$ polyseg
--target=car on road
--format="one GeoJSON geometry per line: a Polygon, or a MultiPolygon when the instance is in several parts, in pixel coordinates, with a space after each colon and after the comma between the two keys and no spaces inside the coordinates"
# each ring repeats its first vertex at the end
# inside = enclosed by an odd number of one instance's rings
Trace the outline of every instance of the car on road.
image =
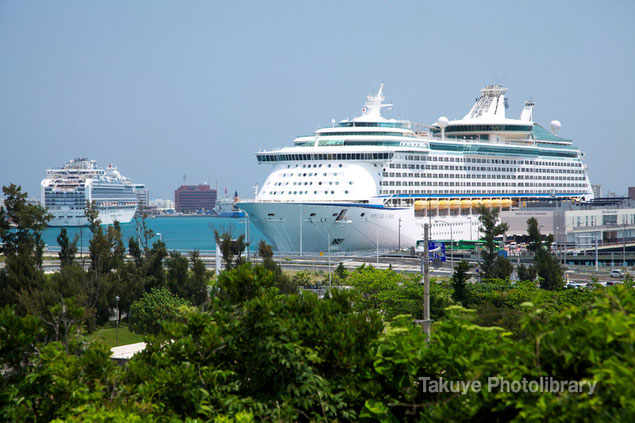
{"type": "Polygon", "coordinates": [[[566,286],[570,288],[581,289],[587,287],[587,283],[586,282],[576,281],[568,281],[566,285],[566,286]]]}
{"type": "Polygon", "coordinates": [[[621,278],[625,277],[624,276],[624,272],[622,270],[616,269],[614,269],[610,271],[610,277],[621,278]]]}

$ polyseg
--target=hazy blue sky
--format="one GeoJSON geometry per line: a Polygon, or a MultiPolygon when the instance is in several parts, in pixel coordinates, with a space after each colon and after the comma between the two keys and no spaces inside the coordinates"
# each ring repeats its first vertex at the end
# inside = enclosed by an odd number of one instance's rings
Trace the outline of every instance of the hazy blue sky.
{"type": "Polygon", "coordinates": [[[152,198],[173,198],[173,191],[187,174],[187,184],[208,181],[251,198],[253,185],[263,182],[270,167],[255,163],[256,149],[287,146],[297,134],[308,134],[318,126],[359,114],[366,95],[377,90],[380,81],[384,81],[386,98],[395,104],[388,116],[427,124],[442,116],[459,119],[468,111],[484,84],[499,83],[509,87],[509,116],[518,117],[524,101],[531,97],[536,103],[534,119],[547,127],[553,118],[562,121],[561,135],[572,138],[586,153],[592,181],[620,194],[635,183],[635,137],[632,132],[635,113],[635,1],[311,1],[17,1],[0,0],[0,184],[18,183],[39,199],[39,185],[47,167],[59,166],[72,157],[87,157],[118,165],[122,173],[148,186],[152,198]]]}

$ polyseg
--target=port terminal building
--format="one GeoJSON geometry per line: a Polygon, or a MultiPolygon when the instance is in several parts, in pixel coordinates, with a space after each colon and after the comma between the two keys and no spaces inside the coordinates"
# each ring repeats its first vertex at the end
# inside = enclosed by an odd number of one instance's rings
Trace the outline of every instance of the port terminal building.
{"type": "Polygon", "coordinates": [[[553,234],[555,249],[562,251],[567,251],[573,253],[595,249],[596,245],[605,252],[635,251],[635,201],[625,197],[615,197],[613,198],[600,198],[587,202],[576,202],[555,200],[534,201],[521,204],[518,209],[501,212],[500,217],[502,221],[508,223],[509,228],[506,234],[507,239],[519,239],[527,236],[527,220],[532,217],[537,219],[541,233],[545,235],[553,234]]]}

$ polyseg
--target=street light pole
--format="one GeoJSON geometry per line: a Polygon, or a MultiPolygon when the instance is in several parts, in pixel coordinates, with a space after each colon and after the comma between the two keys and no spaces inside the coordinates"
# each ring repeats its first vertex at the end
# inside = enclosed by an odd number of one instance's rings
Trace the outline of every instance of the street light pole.
{"type": "Polygon", "coordinates": [[[162,233],[158,232],[156,233],[159,237],[159,241],[162,242],[162,233]]]}
{"type": "Polygon", "coordinates": [[[618,224],[622,229],[623,247],[623,267],[626,268],[625,247],[626,243],[626,230],[625,225],[619,224],[618,224]]]}
{"type": "Polygon", "coordinates": [[[328,252],[328,261],[329,281],[329,285],[330,287],[332,283],[331,278],[331,250],[330,233],[329,235],[328,230],[327,228],[327,232],[328,252]]]}
{"type": "Polygon", "coordinates": [[[559,245],[558,240],[559,240],[558,236],[559,228],[560,227],[556,226],[555,231],[555,239],[556,247],[555,249],[556,257],[559,261],[560,263],[559,249],[559,245]]]}
{"type": "Polygon", "coordinates": [[[379,244],[378,227],[379,229],[378,221],[376,221],[376,261],[377,267],[379,264],[379,244]]]}
{"type": "Polygon", "coordinates": [[[302,208],[302,204],[300,204],[300,225],[299,238],[299,242],[300,256],[302,256],[303,244],[302,246],[303,236],[303,223],[302,208]]]}
{"type": "Polygon", "coordinates": [[[118,345],[119,338],[118,335],[118,331],[120,316],[119,307],[119,303],[120,297],[118,296],[115,297],[116,303],[117,312],[116,325],[116,345],[118,345]]]}
{"type": "Polygon", "coordinates": [[[595,271],[597,271],[599,270],[598,257],[598,237],[596,233],[595,236],[595,271]]]}
{"type": "Polygon", "coordinates": [[[401,222],[401,218],[399,218],[398,221],[398,248],[399,252],[401,250],[400,243],[400,236],[401,222]]]}
{"type": "Polygon", "coordinates": [[[247,249],[247,260],[249,263],[250,259],[250,247],[251,249],[250,240],[249,221],[249,214],[247,213],[245,213],[246,219],[246,229],[247,249]]]}

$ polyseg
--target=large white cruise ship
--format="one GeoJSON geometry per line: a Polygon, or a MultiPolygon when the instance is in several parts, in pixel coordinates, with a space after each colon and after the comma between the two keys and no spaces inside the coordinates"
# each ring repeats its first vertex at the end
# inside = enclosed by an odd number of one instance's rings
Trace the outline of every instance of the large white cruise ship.
{"type": "Polygon", "coordinates": [[[43,204],[54,217],[49,223],[49,226],[83,226],[88,224],[85,214],[86,203],[94,201],[99,212],[99,218],[102,224],[111,224],[115,221],[122,223],[130,222],[137,208],[137,196],[133,190],[134,186],[129,179],[121,175],[115,167],[109,166],[105,169],[98,168],[95,161],[81,158],[70,160],[61,168],[48,169],[46,178],[42,180],[41,184],[43,204]]]}
{"type": "Polygon", "coordinates": [[[478,209],[481,205],[508,210],[527,200],[539,198],[559,198],[574,201],[591,199],[593,195],[582,153],[570,140],[557,135],[561,123],[552,120],[550,131],[533,122],[532,113],[534,102],[526,101],[519,119],[506,118],[506,88],[498,85],[487,86],[464,119],[450,121],[443,116],[434,125],[428,126],[381,117],[381,110],[391,104],[383,104],[383,83],[377,95],[368,97],[361,116],[320,129],[309,135],[296,137],[293,146],[257,153],[258,163],[272,165],[273,169],[253,200],[243,201],[239,205],[277,249],[293,251],[324,251],[329,247],[335,250],[367,250],[410,247],[423,237],[423,224],[430,223],[432,239],[475,240],[479,237],[478,209]]]}

